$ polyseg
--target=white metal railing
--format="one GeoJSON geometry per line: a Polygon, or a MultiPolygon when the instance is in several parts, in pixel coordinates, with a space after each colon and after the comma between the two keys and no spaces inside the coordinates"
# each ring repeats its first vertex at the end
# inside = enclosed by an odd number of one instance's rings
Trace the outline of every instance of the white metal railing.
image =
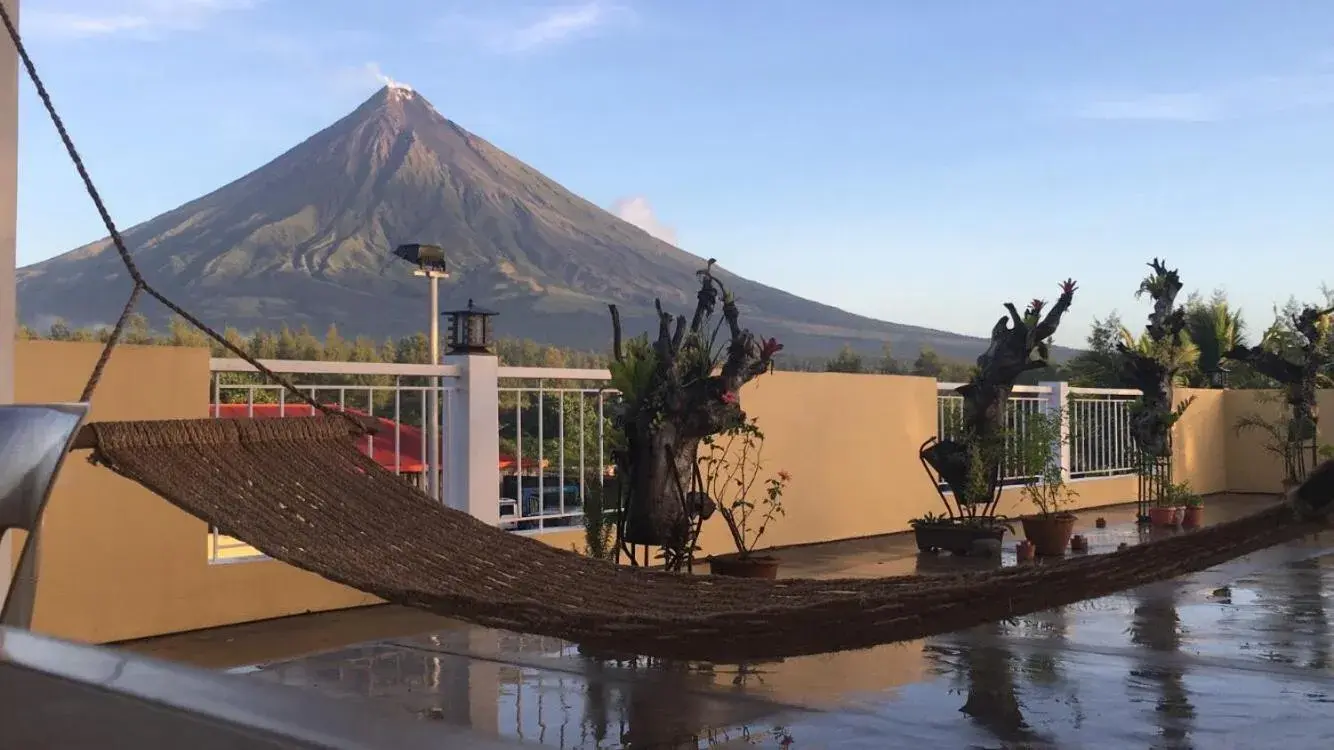
{"type": "Polygon", "coordinates": [[[1079,388],[1071,387],[1067,411],[1070,428],[1069,453],[1070,457],[1069,474],[1072,478],[1087,478],[1129,475],[1135,472],[1134,450],[1130,430],[1130,405],[1142,394],[1137,390],[1127,389],[1079,388]]]}
{"type": "Polygon", "coordinates": [[[499,368],[500,421],[502,464],[500,495],[501,527],[520,532],[534,532],[580,525],[591,492],[606,498],[614,489],[614,480],[611,476],[610,425],[608,407],[620,394],[606,386],[611,377],[607,370],[516,367],[499,368]]]}
{"type": "MultiPolygon", "coordinates": [[[[1006,422],[1008,449],[1023,440],[1030,415],[1041,412],[1050,399],[1051,388],[1046,386],[1015,386],[1007,405],[1006,422]]],[[[962,383],[938,383],[938,437],[942,440],[958,437],[962,415],[963,397],[954,392],[962,383]]],[[[1003,467],[1002,480],[1007,483],[1021,482],[1031,478],[1032,472],[1015,459],[1013,450],[1007,450],[1007,458],[1003,467]]]]}
{"type": "MultiPolygon", "coordinates": [[[[1070,388],[1066,414],[1069,430],[1069,465],[1065,467],[1071,478],[1091,478],[1125,475],[1135,472],[1129,426],[1129,406],[1141,393],[1135,389],[1070,388]]],[[[1054,397],[1051,385],[1015,386],[1007,406],[1006,421],[1009,441],[1016,442],[1022,440],[1032,416],[1043,412],[1054,397]]],[[[941,440],[957,437],[964,399],[955,391],[962,383],[938,383],[938,436],[941,440]]],[[[1018,483],[1030,479],[1033,469],[1020,466],[1018,461],[1012,458],[1004,465],[1003,482],[1018,483]]]]}
{"type": "MultiPolygon", "coordinates": [[[[423,490],[429,491],[431,473],[442,480],[447,470],[449,430],[440,430],[439,455],[432,456],[428,446],[430,392],[437,391],[442,424],[449,425],[457,388],[458,367],[384,363],[268,360],[260,362],[274,372],[289,376],[295,386],[318,404],[341,410],[348,410],[384,420],[377,435],[365,437],[364,452],[423,490]],[[439,386],[433,386],[431,378],[438,378],[439,386]]],[[[237,417],[292,417],[319,416],[315,409],[295,398],[282,386],[260,380],[254,367],[239,359],[213,358],[210,364],[212,375],[209,413],[216,418],[237,417]]],[[[263,555],[250,546],[211,527],[208,542],[208,560],[221,563],[263,559],[263,555]]],[[[434,484],[438,499],[445,501],[443,480],[434,484]]]]}

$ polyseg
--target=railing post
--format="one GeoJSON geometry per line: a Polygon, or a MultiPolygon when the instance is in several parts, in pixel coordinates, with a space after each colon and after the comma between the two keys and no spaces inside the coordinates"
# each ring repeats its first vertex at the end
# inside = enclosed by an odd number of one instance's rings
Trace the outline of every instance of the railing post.
{"type": "Polygon", "coordinates": [[[1055,458],[1061,469],[1062,478],[1068,482],[1071,472],[1071,440],[1070,388],[1067,381],[1039,383],[1040,387],[1046,389],[1045,394],[1046,400],[1043,406],[1045,412],[1049,414],[1056,413],[1061,415],[1061,421],[1058,442],[1053,448],[1055,458]]]}
{"type": "Polygon", "coordinates": [[[499,457],[498,358],[490,355],[453,355],[444,357],[444,364],[460,367],[459,385],[450,399],[447,418],[445,476],[444,482],[446,506],[465,512],[490,525],[498,525],[500,516],[499,500],[500,478],[499,457]]]}

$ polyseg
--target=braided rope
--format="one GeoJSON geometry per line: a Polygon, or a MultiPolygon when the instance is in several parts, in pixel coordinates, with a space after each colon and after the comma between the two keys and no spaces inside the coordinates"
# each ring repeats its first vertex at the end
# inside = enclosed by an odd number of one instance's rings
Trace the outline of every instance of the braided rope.
{"type": "Polygon", "coordinates": [[[278,384],[302,402],[311,406],[327,416],[337,414],[355,425],[359,435],[365,433],[365,426],[341,412],[318,403],[313,397],[303,392],[287,379],[278,375],[212,328],[167,298],[145,280],[133,259],[124,240],[91,177],[30,56],[6,5],[0,1],[0,17],[34,87],[83,183],[87,193],[93,202],[123,265],[134,284],[130,297],[119,316],[83,390],[80,400],[88,403],[94,394],[112,354],[120,340],[128,320],[135,310],[141,292],[145,292],[230,352],[249,364],[270,381],[278,384]]]}

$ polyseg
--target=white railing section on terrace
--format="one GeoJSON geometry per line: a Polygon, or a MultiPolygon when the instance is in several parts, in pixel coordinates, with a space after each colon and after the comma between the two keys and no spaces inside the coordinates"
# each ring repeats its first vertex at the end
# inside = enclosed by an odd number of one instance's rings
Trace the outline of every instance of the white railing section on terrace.
{"type": "MultiPolygon", "coordinates": [[[[379,418],[379,432],[364,439],[363,453],[448,505],[519,533],[581,526],[585,504],[593,494],[612,492],[609,407],[619,395],[606,387],[611,373],[597,369],[499,367],[494,357],[457,357],[439,366],[383,363],[265,360],[261,362],[323,406],[379,418]],[[438,454],[430,453],[430,397],[434,391],[439,405],[438,454]]],[[[211,359],[210,414],[216,418],[257,417],[290,418],[316,416],[315,411],[278,384],[266,382],[252,366],[238,359],[211,359]]],[[[260,559],[261,553],[213,528],[209,535],[209,560],[219,562],[260,559]]]]}
{"type": "MultiPolygon", "coordinates": [[[[1129,425],[1130,404],[1141,395],[1138,390],[1070,387],[1067,383],[1058,382],[1029,386],[1016,386],[1008,403],[1006,417],[1007,439],[1013,444],[1022,440],[1033,417],[1050,409],[1064,408],[1068,441],[1061,449],[1060,463],[1068,477],[1075,479],[1120,476],[1134,473],[1134,454],[1129,425]]],[[[943,439],[956,437],[964,399],[955,391],[962,383],[938,383],[938,438],[943,439]]],[[[1018,461],[1009,460],[1004,468],[1003,480],[1008,483],[1021,483],[1032,478],[1034,468],[1021,466],[1018,461]]]]}
{"type": "MultiPolygon", "coordinates": [[[[448,501],[448,464],[453,451],[449,436],[458,432],[440,428],[439,455],[433,458],[428,448],[430,394],[435,390],[440,411],[440,425],[450,425],[455,415],[460,367],[453,365],[427,365],[314,361],[266,360],[261,363],[274,372],[288,378],[299,390],[321,405],[381,419],[378,434],[364,438],[363,451],[416,486],[444,501],[448,501]],[[428,479],[433,473],[439,479],[433,486],[428,479]]],[[[255,417],[289,418],[318,416],[318,412],[289,393],[283,386],[266,381],[251,365],[239,359],[213,358],[209,414],[216,418],[255,417]]],[[[246,544],[212,529],[209,533],[209,561],[226,562],[261,558],[261,554],[246,544]]]]}
{"type": "MultiPolygon", "coordinates": [[[[613,472],[610,417],[620,395],[610,387],[608,370],[536,367],[503,367],[491,356],[447,356],[441,365],[269,360],[262,364],[286,378],[319,404],[380,419],[377,434],[363,438],[363,451],[385,467],[452,507],[491,524],[523,534],[579,527],[590,500],[613,497],[618,479],[613,472]],[[430,450],[433,425],[438,422],[437,451],[430,450]],[[437,420],[430,419],[432,401],[438,404],[437,420]]],[[[1034,415],[1064,404],[1071,438],[1059,458],[1072,478],[1108,477],[1133,473],[1128,404],[1139,395],[1131,390],[1070,388],[1065,382],[1015,387],[1006,420],[1018,440],[1034,415]]],[[[237,359],[212,359],[211,414],[216,418],[313,416],[313,410],[276,384],[265,382],[249,364],[237,359]]],[[[938,387],[938,431],[941,438],[951,437],[962,410],[962,399],[954,390],[959,384],[941,383],[938,387]]],[[[215,563],[262,558],[245,544],[211,529],[208,542],[209,559],[215,563]]],[[[1019,465],[1006,465],[1005,478],[1011,482],[1023,481],[1030,471],[1019,465]]]]}
{"type": "Polygon", "coordinates": [[[603,498],[612,487],[611,451],[607,441],[611,430],[607,406],[620,394],[606,387],[611,376],[608,370],[531,367],[499,367],[498,374],[500,433],[500,520],[502,528],[525,533],[581,526],[585,505],[594,493],[603,498]]]}

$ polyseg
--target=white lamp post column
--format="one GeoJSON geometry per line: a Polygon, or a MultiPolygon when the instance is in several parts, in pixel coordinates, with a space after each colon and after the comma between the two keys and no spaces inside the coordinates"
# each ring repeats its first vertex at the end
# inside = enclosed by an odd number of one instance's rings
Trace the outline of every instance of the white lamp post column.
{"type": "MultiPolygon", "coordinates": [[[[428,457],[426,464],[428,475],[427,491],[430,496],[438,501],[442,500],[440,462],[441,457],[440,444],[440,403],[439,399],[441,380],[437,375],[430,378],[427,407],[429,412],[427,429],[428,457]]],[[[439,345],[439,276],[427,274],[429,278],[430,294],[429,358],[432,365],[437,366],[441,364],[439,345]]]]}
{"type": "MultiPolygon", "coordinates": [[[[439,346],[439,279],[448,278],[443,250],[440,246],[423,244],[405,244],[397,247],[394,251],[395,256],[416,266],[414,275],[427,278],[429,283],[429,300],[430,314],[428,347],[430,364],[435,367],[441,365],[439,346]]],[[[442,500],[440,433],[440,394],[441,380],[438,375],[430,377],[425,406],[424,425],[427,436],[427,454],[425,458],[427,494],[438,501],[442,500]]]]}

